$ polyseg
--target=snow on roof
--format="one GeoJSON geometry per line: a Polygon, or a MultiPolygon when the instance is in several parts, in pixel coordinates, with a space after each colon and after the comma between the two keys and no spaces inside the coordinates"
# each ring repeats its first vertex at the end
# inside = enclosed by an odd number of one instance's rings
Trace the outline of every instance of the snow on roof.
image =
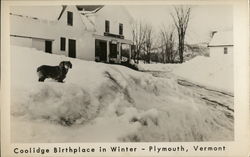
{"type": "Polygon", "coordinates": [[[223,31],[219,32],[215,33],[215,34],[212,38],[212,39],[209,44],[209,46],[218,46],[233,45],[233,32],[231,31],[223,31]]]}
{"type": "Polygon", "coordinates": [[[56,6],[14,6],[10,8],[10,13],[18,15],[26,16],[28,17],[41,19],[52,20],[57,20],[57,19],[59,16],[62,9],[62,6],[58,6],[60,5],[56,6]]]}
{"type": "Polygon", "coordinates": [[[82,14],[80,14],[81,19],[86,27],[88,29],[86,30],[93,31],[95,30],[95,25],[93,21],[90,20],[92,19],[89,19],[86,15],[82,14]]]}

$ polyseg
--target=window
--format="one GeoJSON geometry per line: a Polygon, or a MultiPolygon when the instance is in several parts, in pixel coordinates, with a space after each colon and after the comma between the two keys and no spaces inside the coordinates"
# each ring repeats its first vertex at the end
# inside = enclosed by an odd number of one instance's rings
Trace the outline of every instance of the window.
{"type": "Polygon", "coordinates": [[[71,26],[73,26],[73,13],[68,11],[67,14],[67,24],[71,26]]]}
{"type": "Polygon", "coordinates": [[[224,54],[228,54],[228,48],[224,47],[224,54]]]}
{"type": "Polygon", "coordinates": [[[65,49],[66,43],[66,39],[63,37],[61,37],[60,40],[60,49],[61,51],[65,51],[66,47],[65,49]]]}
{"type": "Polygon", "coordinates": [[[110,30],[110,22],[107,20],[105,20],[105,32],[109,32],[110,30]]]}
{"type": "Polygon", "coordinates": [[[123,24],[119,24],[119,35],[123,35],[123,24]]]}

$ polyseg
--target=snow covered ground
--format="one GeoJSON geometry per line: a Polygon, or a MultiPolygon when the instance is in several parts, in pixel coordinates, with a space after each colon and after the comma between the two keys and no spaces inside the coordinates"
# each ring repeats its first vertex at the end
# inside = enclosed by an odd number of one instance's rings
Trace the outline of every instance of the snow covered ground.
{"type": "Polygon", "coordinates": [[[210,57],[198,56],[193,59],[182,64],[140,64],[140,66],[139,66],[141,70],[150,71],[161,71],[172,72],[186,80],[209,88],[226,92],[233,94],[234,89],[233,64],[233,56],[230,54],[227,55],[215,57],[210,57]]]}
{"type": "MultiPolygon", "coordinates": [[[[201,99],[199,94],[192,89],[182,85],[176,81],[176,77],[155,77],[149,73],[135,71],[122,66],[80,60],[57,55],[47,54],[37,50],[23,47],[11,46],[11,138],[12,142],[145,142],[149,141],[153,142],[160,141],[225,141],[234,139],[233,133],[234,131],[233,108],[226,106],[218,105],[208,97],[203,96],[201,99]],[[38,82],[38,78],[36,72],[37,67],[44,64],[51,65],[55,65],[64,60],[70,60],[74,67],[69,70],[65,83],[59,83],[52,80],[47,80],[44,82],[38,82]]],[[[224,102],[229,102],[226,97],[224,102]]]]}

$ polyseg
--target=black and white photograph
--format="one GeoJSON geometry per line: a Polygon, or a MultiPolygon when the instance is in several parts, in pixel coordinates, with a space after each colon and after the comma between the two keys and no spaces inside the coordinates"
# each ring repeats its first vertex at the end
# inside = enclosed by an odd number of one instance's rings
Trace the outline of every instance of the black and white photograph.
{"type": "Polygon", "coordinates": [[[150,0],[92,1],[37,1],[31,0],[27,1],[3,0],[1,4],[1,101],[1,156],[68,156],[187,156],[248,157],[250,150],[250,87],[249,78],[250,74],[249,45],[249,3],[245,0],[206,0],[154,1],[150,0]]]}
{"type": "Polygon", "coordinates": [[[234,60],[233,5],[140,5],[81,5],[11,6],[9,10],[10,26],[11,99],[10,112],[11,142],[18,143],[58,143],[115,142],[205,142],[234,141],[234,60]]]}

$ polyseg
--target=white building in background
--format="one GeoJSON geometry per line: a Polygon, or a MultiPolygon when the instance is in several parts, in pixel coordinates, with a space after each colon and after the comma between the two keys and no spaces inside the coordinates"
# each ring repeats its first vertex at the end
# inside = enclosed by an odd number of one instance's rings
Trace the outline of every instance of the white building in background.
{"type": "Polygon", "coordinates": [[[233,45],[234,47],[233,40],[233,32],[231,31],[222,31],[220,32],[216,32],[213,36],[208,46],[209,48],[210,53],[210,57],[214,57],[226,55],[233,54],[233,45]]]}
{"type": "Polygon", "coordinates": [[[12,7],[10,13],[10,28],[11,44],[16,45],[35,48],[42,51],[86,60],[120,63],[122,57],[130,57],[131,55],[132,36],[131,29],[132,18],[125,8],[122,6],[103,6],[97,5],[93,6],[87,5],[82,6],[64,6],[38,7],[20,6],[12,7]]]}

